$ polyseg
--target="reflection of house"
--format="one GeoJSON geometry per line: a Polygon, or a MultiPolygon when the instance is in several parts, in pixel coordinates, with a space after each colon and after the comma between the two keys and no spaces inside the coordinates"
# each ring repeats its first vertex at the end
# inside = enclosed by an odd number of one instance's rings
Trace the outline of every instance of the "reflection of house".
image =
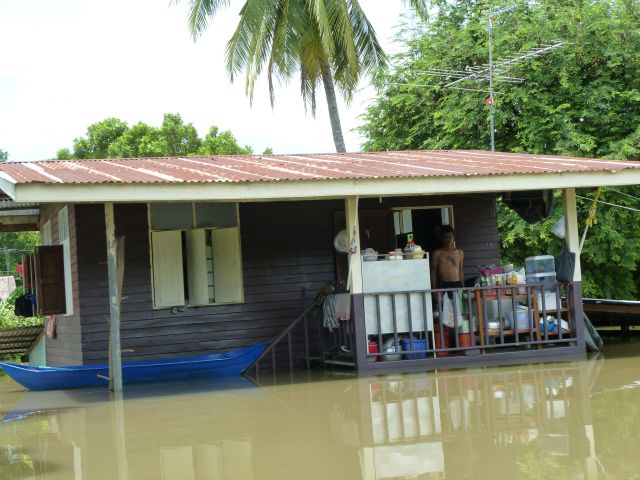
{"type": "MultiPolygon", "coordinates": [[[[572,285],[549,285],[550,297],[542,295],[540,285],[528,285],[518,296],[507,287],[467,289],[454,306],[466,312],[448,312],[461,336],[445,333],[433,318],[444,318],[443,291],[432,292],[427,282],[389,285],[395,292],[365,289],[371,278],[363,278],[360,248],[373,248],[383,253],[403,244],[410,229],[427,250],[434,248],[437,228],[448,223],[457,228],[459,245],[466,253],[465,276],[477,276],[478,265],[500,262],[495,202],[497,192],[563,188],[570,246],[577,250],[578,234],[574,188],[636,183],[640,177],[640,163],[482,152],[413,152],[324,155],[92,160],[0,164],[0,188],[14,201],[39,206],[39,224],[43,245],[31,267],[41,313],[55,316],[56,338],[46,338],[47,364],[101,363],[107,359],[109,328],[105,317],[114,311],[118,282],[117,263],[124,271],[119,331],[125,360],[215,352],[273,337],[301,311],[301,289],[314,293],[327,282],[349,281],[353,313],[346,329],[355,358],[350,362],[360,369],[386,368],[392,363],[367,358],[367,341],[375,342],[379,351],[390,338],[400,334],[411,348],[425,352],[406,362],[434,367],[496,361],[525,361],[584,353],[579,264],[572,285]],[[493,317],[506,317],[517,302],[529,306],[530,325],[525,328],[492,327],[493,317]],[[552,314],[566,320],[568,327],[555,332],[540,331],[537,319],[552,314]],[[349,257],[333,249],[334,235],[346,226],[353,250],[349,257]],[[107,235],[111,226],[125,247],[123,256],[107,257],[107,235]],[[372,319],[378,302],[384,311],[367,327],[367,313],[372,319]],[[376,321],[389,314],[391,333],[376,321]],[[567,299],[544,305],[537,298],[560,299],[565,294],[567,299]],[[435,341],[450,336],[449,350],[435,341]],[[485,355],[466,356],[465,350],[485,355]]],[[[317,342],[305,353],[304,342],[294,339],[295,354],[321,357],[317,342]]],[[[379,262],[383,278],[391,278],[395,262],[379,262]]]]}
{"type": "MultiPolygon", "coordinates": [[[[37,469],[35,478],[148,478],[168,480],[224,478],[275,478],[282,479],[323,478],[380,480],[392,478],[461,478],[472,473],[477,478],[518,478],[539,464],[547,469],[555,462],[586,469],[589,450],[581,450],[584,438],[592,442],[589,386],[595,361],[554,365],[531,365],[527,367],[423,373],[414,375],[342,378],[338,381],[324,381],[258,386],[240,377],[214,382],[168,385],[133,386],[125,391],[123,400],[113,400],[104,389],[27,393],[3,419],[0,442],[24,456],[23,461],[37,469]],[[548,410],[552,403],[557,413],[548,410]]],[[[596,478],[592,476],[568,475],[561,478],[596,478]]]]}

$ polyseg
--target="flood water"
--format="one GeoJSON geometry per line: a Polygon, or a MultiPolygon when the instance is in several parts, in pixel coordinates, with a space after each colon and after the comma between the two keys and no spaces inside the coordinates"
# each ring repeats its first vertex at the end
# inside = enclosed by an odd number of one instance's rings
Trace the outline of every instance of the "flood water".
{"type": "Polygon", "coordinates": [[[520,478],[621,479],[640,478],[640,343],[611,346],[605,355],[574,362],[361,377],[342,372],[325,373],[308,381],[291,382],[288,376],[261,378],[257,385],[241,377],[217,382],[127,387],[123,400],[111,401],[103,389],[56,392],[25,392],[8,378],[0,377],[0,479],[156,479],[160,480],[259,479],[507,479],[520,478]]]}

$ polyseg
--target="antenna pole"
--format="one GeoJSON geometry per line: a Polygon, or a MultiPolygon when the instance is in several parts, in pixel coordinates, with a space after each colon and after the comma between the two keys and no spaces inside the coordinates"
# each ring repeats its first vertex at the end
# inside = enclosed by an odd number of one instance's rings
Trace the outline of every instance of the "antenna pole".
{"type": "Polygon", "coordinates": [[[490,107],[490,130],[491,152],[495,151],[494,122],[495,107],[494,102],[493,68],[492,54],[493,44],[493,15],[490,8],[488,20],[489,40],[489,63],[488,67],[490,107]]]}

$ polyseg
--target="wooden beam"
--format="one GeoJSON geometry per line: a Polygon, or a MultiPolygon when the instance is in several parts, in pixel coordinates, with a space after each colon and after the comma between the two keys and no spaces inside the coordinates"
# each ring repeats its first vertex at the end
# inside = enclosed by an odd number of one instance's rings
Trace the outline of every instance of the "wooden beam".
{"type": "Polygon", "coordinates": [[[6,224],[2,223],[0,226],[0,232],[13,232],[34,231],[38,231],[39,229],[36,223],[27,224],[29,223],[23,224],[6,224]]]}
{"type": "Polygon", "coordinates": [[[121,352],[120,329],[120,298],[121,294],[120,290],[118,268],[118,242],[115,236],[115,224],[113,203],[105,203],[105,217],[109,290],[110,316],[110,389],[117,392],[122,391],[122,371],[121,352]]]}

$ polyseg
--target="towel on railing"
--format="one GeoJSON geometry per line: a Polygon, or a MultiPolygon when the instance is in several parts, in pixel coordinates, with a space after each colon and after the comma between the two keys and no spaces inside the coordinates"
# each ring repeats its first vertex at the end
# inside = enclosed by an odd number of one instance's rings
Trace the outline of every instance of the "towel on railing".
{"type": "Polygon", "coordinates": [[[338,328],[338,321],[336,317],[336,296],[332,294],[326,296],[324,300],[323,307],[323,326],[329,330],[330,332],[338,328]]]}

